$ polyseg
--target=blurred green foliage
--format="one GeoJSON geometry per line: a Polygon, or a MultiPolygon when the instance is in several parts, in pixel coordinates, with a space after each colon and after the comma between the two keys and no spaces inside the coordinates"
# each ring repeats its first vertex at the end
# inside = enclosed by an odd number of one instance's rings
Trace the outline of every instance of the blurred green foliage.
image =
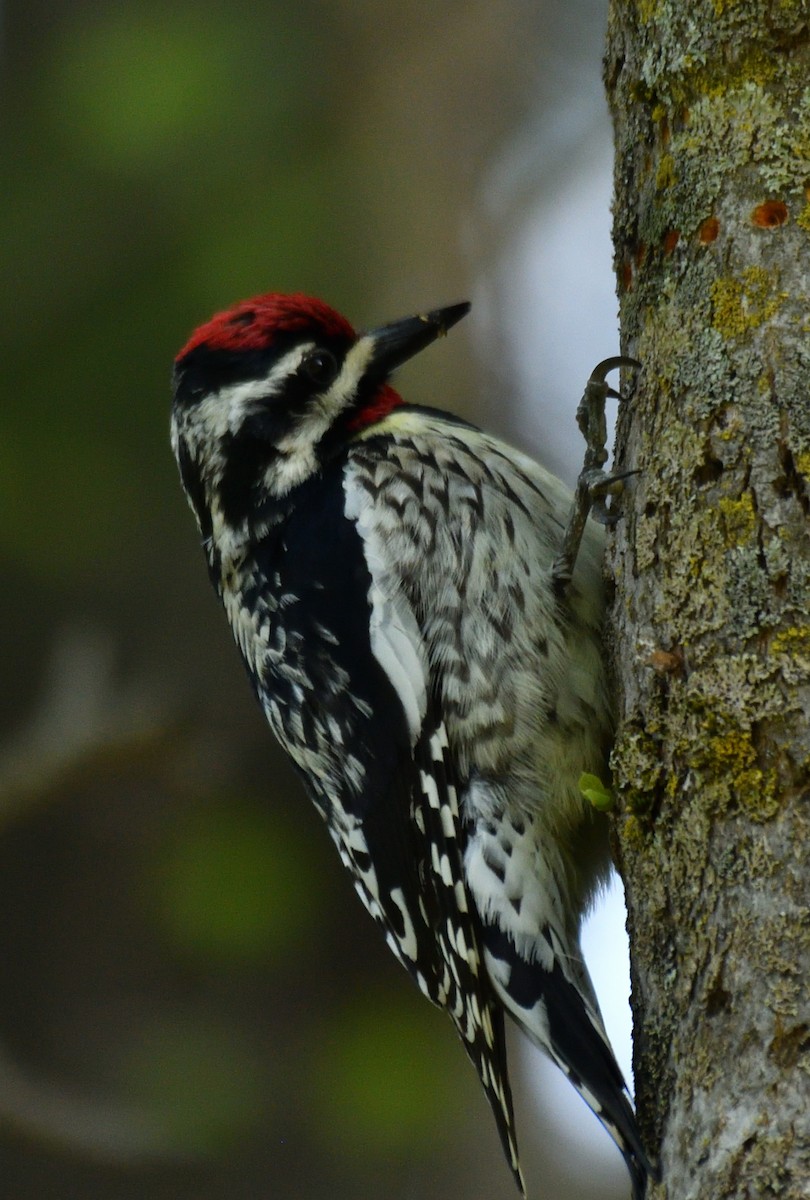
{"type": "MultiPolygon", "coordinates": [[[[67,152],[94,169],[137,180],[177,167],[188,155],[189,149],[220,140],[235,126],[240,128],[243,97],[238,85],[243,76],[248,42],[245,28],[197,5],[110,7],[88,26],[67,27],[54,49],[52,97],[63,114],[60,129],[67,152]]],[[[285,96],[292,95],[300,45],[283,23],[279,31],[286,53],[265,94],[269,111],[276,120],[284,110],[285,96]]]]}
{"type": "Polygon", "coordinates": [[[466,1065],[459,1040],[451,1034],[445,1015],[425,1010],[417,995],[401,990],[388,992],[374,987],[364,994],[362,1004],[348,1002],[331,1022],[329,1044],[321,1048],[312,1068],[315,1115],[325,1143],[334,1151],[385,1159],[408,1158],[416,1145],[430,1151],[448,1147],[447,1114],[456,1111],[466,1065]]]}
{"type": "Polygon", "coordinates": [[[0,411],[0,505],[17,519],[0,523],[0,549],[36,577],[98,580],[103,560],[125,573],[132,565],[121,532],[126,527],[137,549],[160,550],[170,471],[166,437],[169,365],[186,332],[215,306],[267,287],[330,286],[339,270],[345,292],[353,287],[345,262],[338,268],[323,230],[338,206],[332,136],[335,131],[329,65],[337,41],[329,36],[337,12],[308,20],[314,6],[273,4],[260,11],[219,4],[133,5],[75,4],[50,18],[38,42],[12,63],[6,83],[5,169],[7,202],[0,332],[6,386],[13,403],[0,411]]]}
{"type": "Polygon", "coordinates": [[[237,797],[224,796],[216,808],[192,809],[176,824],[160,846],[155,882],[147,881],[147,894],[155,901],[158,922],[179,952],[212,960],[257,961],[273,960],[275,969],[284,970],[283,955],[313,936],[324,900],[307,839],[292,826],[258,805],[248,806],[237,797]]]}
{"type": "Polygon", "coordinates": [[[244,1144],[246,1136],[273,1119],[266,1102],[265,1069],[254,1048],[234,1025],[208,1019],[195,1019],[187,1014],[173,1021],[168,1014],[157,1014],[153,1023],[137,1028],[137,1034],[123,1050],[120,1071],[121,1085],[129,1096],[158,1122],[177,1153],[210,1156],[244,1144]]]}

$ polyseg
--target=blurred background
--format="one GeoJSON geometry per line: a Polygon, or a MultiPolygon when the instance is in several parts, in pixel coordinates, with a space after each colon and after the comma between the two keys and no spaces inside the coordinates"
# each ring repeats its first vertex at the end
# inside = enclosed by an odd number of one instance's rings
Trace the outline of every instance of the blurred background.
{"type": "MultiPolygon", "coordinates": [[[[611,138],[600,78],[605,0],[398,0],[298,0],[294,3],[7,0],[2,9],[3,262],[0,457],[3,688],[0,697],[0,1195],[5,1200],[236,1200],[263,1197],[506,1200],[515,1196],[487,1106],[448,1021],[422,1001],[361,908],[323,830],[265,727],[209,584],[167,442],[171,358],[194,326],[234,300],[265,290],[312,290],[363,327],[469,296],[474,314],[399,379],[408,398],[456,410],[508,437],[572,479],[581,455],[573,412],[591,366],[618,350],[609,233],[611,138]]],[[[620,1158],[576,1096],[515,1036],[510,1053],[524,1166],[533,1196],[603,1200],[628,1194],[620,1158]]],[[[587,935],[608,1022],[629,1072],[628,988],[620,893],[616,890],[587,935]]]]}

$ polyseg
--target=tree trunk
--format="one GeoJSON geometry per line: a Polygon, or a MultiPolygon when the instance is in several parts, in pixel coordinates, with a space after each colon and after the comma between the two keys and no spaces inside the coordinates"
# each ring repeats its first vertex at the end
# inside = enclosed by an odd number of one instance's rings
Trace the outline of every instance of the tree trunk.
{"type": "Polygon", "coordinates": [[[719,0],[698,4],[675,0],[611,0],[606,75],[616,132],[615,252],[625,352],[644,365],[618,420],[617,467],[641,471],[629,484],[609,555],[616,590],[611,620],[620,724],[614,759],[619,860],[626,884],[633,955],[637,1096],[650,1147],[660,1158],[664,1182],[650,1194],[675,1200],[765,1197],[793,1200],[810,1196],[810,542],[810,34],[807,0],[719,0]]]}

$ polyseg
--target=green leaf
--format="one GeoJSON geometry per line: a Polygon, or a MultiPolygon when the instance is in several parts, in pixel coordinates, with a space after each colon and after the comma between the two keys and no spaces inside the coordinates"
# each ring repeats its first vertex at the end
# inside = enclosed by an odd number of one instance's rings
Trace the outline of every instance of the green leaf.
{"type": "Polygon", "coordinates": [[[582,795],[596,809],[603,812],[611,811],[615,804],[615,798],[612,790],[608,787],[595,775],[588,773],[582,773],[579,779],[579,788],[582,795]]]}

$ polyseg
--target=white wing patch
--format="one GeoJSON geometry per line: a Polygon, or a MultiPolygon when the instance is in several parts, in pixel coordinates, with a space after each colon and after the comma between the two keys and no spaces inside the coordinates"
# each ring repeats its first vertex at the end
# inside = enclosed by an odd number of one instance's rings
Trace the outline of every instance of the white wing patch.
{"type": "Polygon", "coordinates": [[[426,707],[425,671],[418,628],[412,614],[405,608],[404,600],[397,607],[385,592],[385,581],[381,584],[372,577],[372,585],[369,598],[371,603],[371,646],[373,654],[389,678],[402,704],[413,745],[421,729],[426,707]]]}
{"type": "Polygon", "coordinates": [[[371,580],[368,598],[371,609],[370,632],[372,653],[390,681],[401,703],[413,746],[419,736],[427,707],[427,663],[421,632],[413,612],[397,580],[395,563],[394,570],[389,566],[391,551],[384,543],[376,518],[376,510],[368,504],[367,493],[354,484],[351,474],[347,473],[344,483],[347,517],[355,521],[358,534],[362,540],[365,557],[371,580]]]}

